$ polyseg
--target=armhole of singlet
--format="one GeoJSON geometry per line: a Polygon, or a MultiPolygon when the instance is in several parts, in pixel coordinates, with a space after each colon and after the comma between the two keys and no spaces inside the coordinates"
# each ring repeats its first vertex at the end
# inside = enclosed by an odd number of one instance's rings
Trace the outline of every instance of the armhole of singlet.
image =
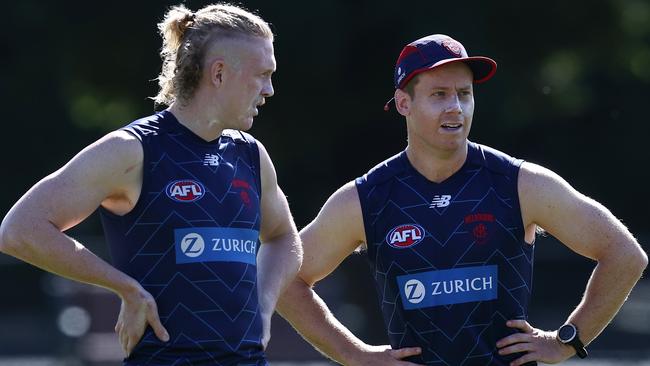
{"type": "Polygon", "coordinates": [[[366,201],[361,196],[366,194],[365,189],[361,186],[368,183],[366,175],[362,177],[357,177],[355,180],[355,186],[357,193],[361,210],[362,219],[364,230],[365,243],[361,244],[361,248],[367,252],[370,249],[368,244],[369,240],[369,235],[370,229],[366,220],[366,212],[368,211],[366,205],[366,201]]]}
{"type": "Polygon", "coordinates": [[[129,217],[139,211],[141,204],[142,206],[143,195],[145,195],[146,189],[150,185],[150,180],[148,176],[145,172],[145,168],[148,164],[149,153],[146,148],[142,137],[127,126],[118,130],[124,131],[128,133],[136,138],[140,144],[143,153],[142,170],[142,181],[139,194],[138,199],[132,209],[127,213],[121,216],[116,214],[112,212],[100,205],[99,209],[110,218],[117,218],[117,219],[129,217]]]}
{"type": "Polygon", "coordinates": [[[261,173],[262,175],[261,167],[261,163],[260,150],[257,144],[257,140],[251,137],[250,142],[246,135],[241,134],[246,142],[252,152],[250,153],[253,164],[256,172],[255,176],[259,199],[262,200],[262,194],[261,173]]]}
{"type": "Polygon", "coordinates": [[[512,196],[514,200],[513,204],[516,205],[518,214],[517,219],[518,224],[521,228],[522,236],[521,240],[522,244],[530,248],[534,246],[535,240],[531,243],[527,242],[525,237],[526,233],[526,229],[524,225],[523,218],[523,214],[521,206],[521,202],[519,196],[519,176],[521,167],[525,161],[522,159],[514,159],[514,157],[511,161],[510,166],[508,170],[509,174],[509,178],[514,182],[513,187],[514,187],[514,191],[512,196]]]}

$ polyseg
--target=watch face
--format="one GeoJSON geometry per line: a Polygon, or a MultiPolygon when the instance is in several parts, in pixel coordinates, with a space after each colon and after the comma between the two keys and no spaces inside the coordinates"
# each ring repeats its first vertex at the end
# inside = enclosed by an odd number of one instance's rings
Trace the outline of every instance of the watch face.
{"type": "Polygon", "coordinates": [[[558,338],[563,342],[568,342],[572,340],[575,336],[576,332],[576,330],[573,326],[569,324],[566,324],[559,328],[558,333],[558,338]]]}

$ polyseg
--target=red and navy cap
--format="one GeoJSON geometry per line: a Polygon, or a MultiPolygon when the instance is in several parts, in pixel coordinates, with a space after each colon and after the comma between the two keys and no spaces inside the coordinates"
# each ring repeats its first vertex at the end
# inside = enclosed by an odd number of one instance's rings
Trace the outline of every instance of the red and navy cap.
{"type": "MultiPolygon", "coordinates": [[[[474,83],[481,83],[487,81],[495,74],[497,66],[496,62],[490,58],[482,56],[469,56],[461,43],[446,35],[440,34],[434,34],[419,39],[410,43],[403,48],[397,60],[394,75],[394,85],[396,89],[403,89],[410,80],[418,74],[435,68],[443,65],[455,62],[463,62],[467,64],[473,73],[473,79],[474,83]]],[[[395,98],[391,98],[384,107],[384,110],[389,110],[390,102],[395,98]]]]}
{"type": "Polygon", "coordinates": [[[406,45],[401,52],[395,66],[394,82],[395,88],[402,89],[413,77],[422,72],[427,71],[442,65],[454,62],[463,62],[468,65],[473,73],[474,83],[481,83],[487,81],[495,74],[497,65],[495,61],[487,57],[481,56],[475,56],[469,57],[465,49],[461,43],[446,35],[440,34],[434,34],[419,39],[406,45]]]}

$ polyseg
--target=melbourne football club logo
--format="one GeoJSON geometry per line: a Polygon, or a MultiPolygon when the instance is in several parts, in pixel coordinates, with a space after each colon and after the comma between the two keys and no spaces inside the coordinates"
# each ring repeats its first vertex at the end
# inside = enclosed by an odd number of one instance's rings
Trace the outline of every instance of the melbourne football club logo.
{"type": "Polygon", "coordinates": [[[453,54],[457,57],[462,57],[462,47],[459,42],[456,41],[451,39],[446,39],[441,42],[442,45],[453,54]]]}
{"type": "Polygon", "coordinates": [[[197,233],[190,233],[181,238],[181,249],[182,253],[191,258],[199,257],[203,252],[205,248],[205,243],[201,235],[197,233]]]}
{"type": "Polygon", "coordinates": [[[412,247],[422,241],[425,235],[425,231],[420,225],[414,224],[406,224],[395,227],[391,230],[386,237],[386,241],[391,247],[400,249],[412,247]]]}
{"type": "Polygon", "coordinates": [[[490,228],[495,221],[494,215],[490,213],[475,213],[468,215],[464,218],[464,222],[469,228],[474,240],[478,244],[484,244],[488,242],[491,235],[491,230],[490,228]]]}
{"type": "Polygon", "coordinates": [[[239,179],[233,179],[232,184],[232,188],[239,190],[239,196],[243,204],[248,208],[252,208],[252,201],[250,196],[249,191],[251,191],[251,186],[247,181],[239,179]]]}
{"type": "Polygon", "coordinates": [[[205,189],[203,185],[199,182],[194,180],[189,179],[187,180],[179,180],[173,181],[168,184],[166,188],[166,193],[168,197],[175,201],[180,202],[193,202],[198,200],[203,197],[205,193],[205,189]]]}

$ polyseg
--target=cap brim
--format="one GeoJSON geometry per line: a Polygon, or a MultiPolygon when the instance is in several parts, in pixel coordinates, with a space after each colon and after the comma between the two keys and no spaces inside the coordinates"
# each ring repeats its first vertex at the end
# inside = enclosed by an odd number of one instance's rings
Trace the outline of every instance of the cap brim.
{"type": "Polygon", "coordinates": [[[468,65],[473,73],[473,83],[482,83],[490,79],[496,72],[497,65],[495,61],[490,58],[482,56],[469,56],[471,57],[446,59],[438,62],[428,67],[429,70],[446,64],[458,62],[462,62],[468,65]]]}
{"type": "Polygon", "coordinates": [[[469,66],[473,74],[473,82],[477,84],[482,83],[490,79],[496,72],[497,65],[495,61],[490,58],[482,56],[469,56],[471,57],[445,59],[431,65],[423,67],[414,71],[400,83],[402,89],[413,77],[422,72],[431,70],[440,66],[452,63],[463,62],[469,66]]]}
{"type": "Polygon", "coordinates": [[[462,62],[468,65],[473,73],[473,82],[478,84],[489,80],[496,72],[497,65],[495,61],[490,58],[482,56],[471,56],[464,58],[456,58],[443,60],[429,67],[429,69],[432,69],[442,65],[457,62],[462,62]]]}

